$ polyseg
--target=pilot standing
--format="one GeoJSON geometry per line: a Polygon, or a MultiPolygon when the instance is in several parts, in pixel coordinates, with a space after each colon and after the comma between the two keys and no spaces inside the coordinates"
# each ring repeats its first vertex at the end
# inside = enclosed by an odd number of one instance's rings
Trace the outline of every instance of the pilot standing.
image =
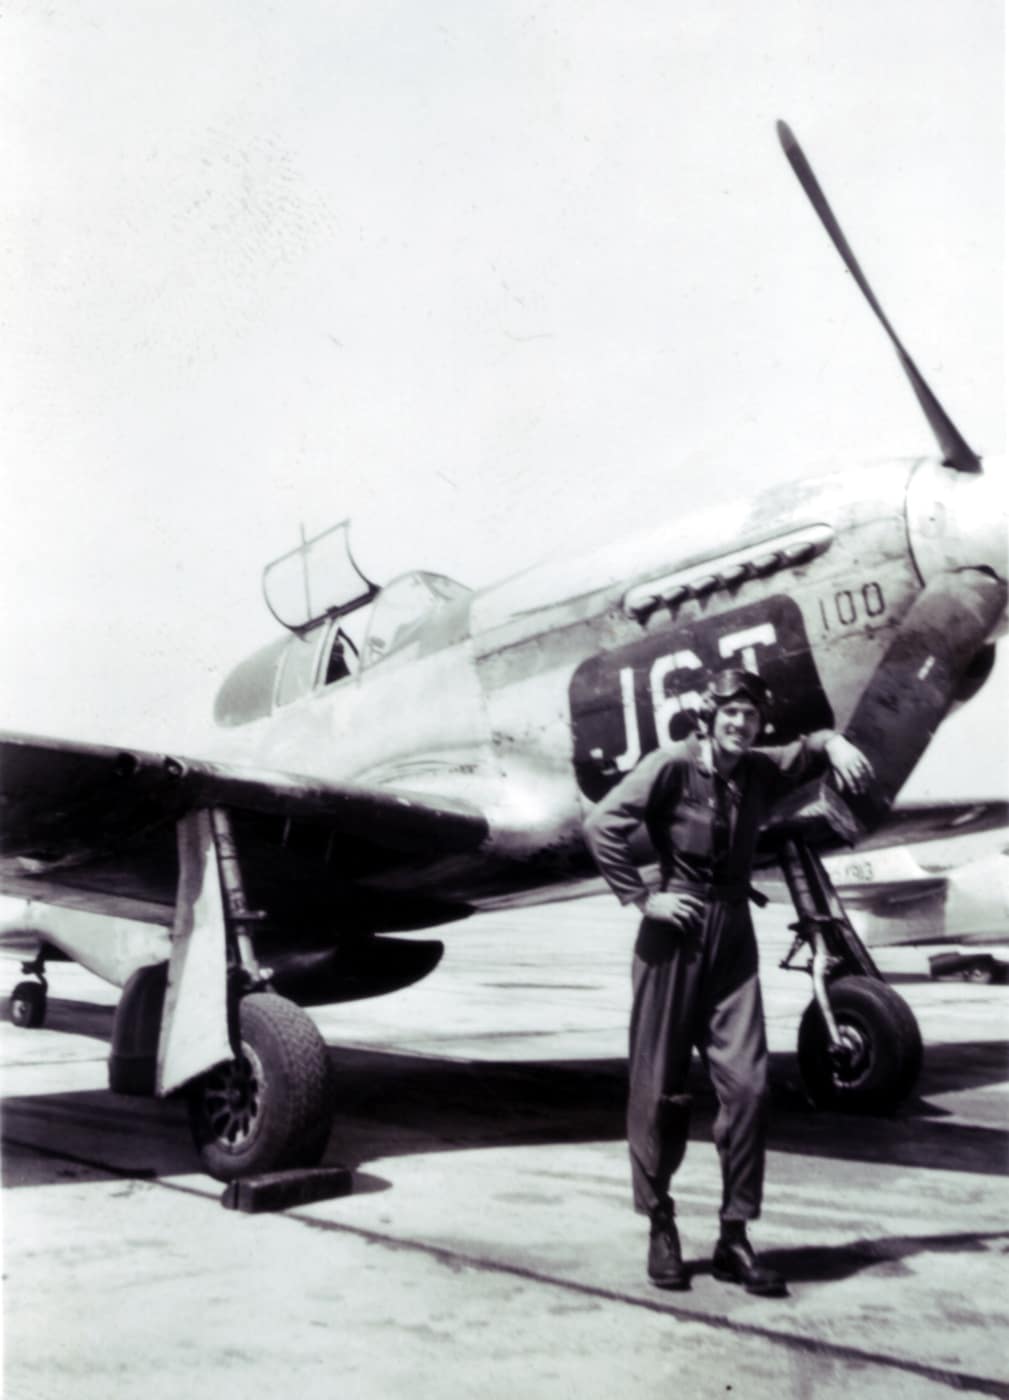
{"type": "Polygon", "coordinates": [[[771,806],[788,791],[831,766],[841,786],[860,792],[872,776],[871,764],[855,746],[835,731],[816,731],[784,747],[752,748],[767,720],[771,697],[760,676],[734,667],[714,674],[704,695],[698,735],[645,756],[598,805],[586,822],[586,837],[599,869],[623,905],[632,902],[643,912],[633,958],[627,1122],[635,1208],[650,1217],[648,1275],[655,1286],[674,1290],[690,1286],[676,1227],[669,1181],[685,1156],[691,1103],[685,1091],[692,1047],[696,1044],[712,1080],[719,1105],[713,1133],[722,1168],[723,1194],[713,1268],[715,1278],[742,1284],[751,1293],[772,1296],[786,1292],[785,1279],[758,1259],[747,1238],[746,1224],[760,1214],[764,1168],[767,1083],[767,1050],[759,981],[757,947],[748,905],[752,864],[759,829],[771,806]],[[659,859],[662,892],[648,893],[630,856],[629,839],[643,823],[659,859]]]}

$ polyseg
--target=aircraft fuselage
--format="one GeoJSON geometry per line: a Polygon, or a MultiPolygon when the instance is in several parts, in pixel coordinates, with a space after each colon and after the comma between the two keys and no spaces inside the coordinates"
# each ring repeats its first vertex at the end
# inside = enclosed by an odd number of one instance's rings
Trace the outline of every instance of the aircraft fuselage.
{"type": "MultiPolygon", "coordinates": [[[[471,902],[519,885],[532,887],[585,872],[582,820],[593,803],[643,755],[688,733],[705,674],[734,660],[764,676],[776,698],[769,742],[784,742],[812,728],[849,728],[885,662],[892,670],[894,646],[913,604],[937,578],[978,574],[986,613],[967,640],[960,699],[972,691],[969,662],[1005,624],[1005,574],[989,509],[967,509],[987,477],[967,478],[929,460],[889,463],[776,488],[699,513],[668,518],[634,539],[615,542],[581,558],[552,560],[481,591],[435,605],[401,644],[370,655],[367,627],[358,671],[328,685],[315,681],[303,697],[231,732],[231,748],[248,763],[332,779],[466,798],[487,813],[491,835],[479,851],[420,867],[413,863],[364,881],[391,890],[453,889],[471,902]]],[[[884,693],[865,742],[885,781],[876,809],[890,803],[930,737],[894,758],[884,693]]],[[[316,676],[324,676],[330,640],[324,623],[319,630],[316,676]]],[[[911,671],[906,685],[925,684],[911,671]]]]}

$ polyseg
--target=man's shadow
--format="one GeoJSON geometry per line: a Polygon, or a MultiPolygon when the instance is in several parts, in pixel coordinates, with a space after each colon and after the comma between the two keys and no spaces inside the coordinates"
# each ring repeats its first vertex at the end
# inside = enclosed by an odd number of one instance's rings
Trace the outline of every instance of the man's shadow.
{"type": "MultiPolygon", "coordinates": [[[[935,1254],[975,1254],[987,1252],[991,1246],[1004,1254],[1009,1239],[1009,1230],[992,1232],[968,1232],[945,1235],[887,1236],[857,1240],[838,1245],[826,1244],[760,1251],[760,1260],[781,1273],[792,1283],[821,1283],[842,1281],[870,1268],[878,1270],[881,1275],[898,1277],[911,1272],[904,1260],[918,1255],[935,1254]]],[[[690,1266],[691,1278],[711,1274],[711,1261],[700,1261],[690,1266]]]]}

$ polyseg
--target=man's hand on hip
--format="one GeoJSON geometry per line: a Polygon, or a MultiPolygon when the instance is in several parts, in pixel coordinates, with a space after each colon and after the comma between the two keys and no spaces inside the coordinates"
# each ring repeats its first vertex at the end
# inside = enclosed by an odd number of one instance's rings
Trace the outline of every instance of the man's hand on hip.
{"type": "Polygon", "coordinates": [[[635,902],[645,917],[670,925],[682,932],[686,932],[699,921],[704,908],[704,901],[699,897],[688,893],[668,892],[653,892],[635,902]]]}

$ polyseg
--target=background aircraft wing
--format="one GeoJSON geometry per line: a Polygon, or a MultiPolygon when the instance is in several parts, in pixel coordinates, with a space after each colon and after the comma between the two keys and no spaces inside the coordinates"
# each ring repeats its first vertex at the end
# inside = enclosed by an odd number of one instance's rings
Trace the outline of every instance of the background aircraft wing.
{"type": "MultiPolygon", "coordinates": [[[[999,800],[911,804],[893,809],[878,829],[854,846],[824,856],[824,864],[847,909],[868,916],[858,930],[869,946],[902,942],[910,943],[993,933],[1005,939],[1009,909],[1004,872],[1009,803],[999,800]]],[[[772,866],[758,875],[758,888],[776,902],[788,902],[788,891],[779,871],[772,866]]]]}
{"type": "Polygon", "coordinates": [[[339,908],[345,917],[385,927],[410,927],[437,920],[437,909],[397,908],[382,915],[382,895],[368,894],[364,910],[356,880],[394,869],[424,866],[479,846],[489,830],[483,813],[464,802],[396,789],[323,782],[310,776],[19,734],[0,736],[0,892],[152,922],[170,922],[177,877],[175,822],[186,810],[221,805],[231,812],[243,871],[252,896],[275,912],[290,909],[303,919],[339,908]]]}
{"type": "MultiPolygon", "coordinates": [[[[864,909],[874,912],[891,912],[935,899],[945,893],[948,883],[944,876],[924,877],[903,880],[855,881],[843,883],[838,886],[844,902],[849,908],[864,909]]],[[[831,876],[836,880],[838,870],[830,870],[831,876]]]]}
{"type": "Polygon", "coordinates": [[[994,799],[973,801],[943,801],[928,803],[897,803],[873,832],[855,843],[857,851],[866,851],[901,844],[908,845],[1003,829],[1009,826],[1009,801],[994,799]]]}

